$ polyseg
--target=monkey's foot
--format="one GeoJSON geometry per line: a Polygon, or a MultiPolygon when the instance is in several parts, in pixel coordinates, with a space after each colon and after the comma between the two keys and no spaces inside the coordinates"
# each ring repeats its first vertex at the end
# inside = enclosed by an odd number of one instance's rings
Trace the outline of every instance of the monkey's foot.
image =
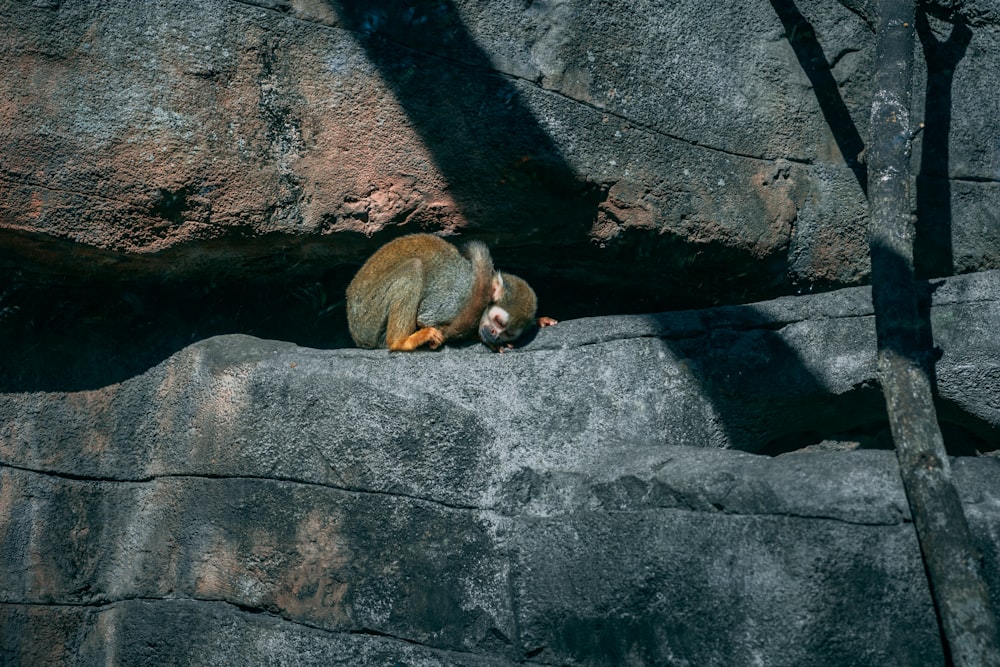
{"type": "Polygon", "coordinates": [[[418,330],[401,341],[397,343],[389,345],[389,349],[393,351],[411,351],[425,344],[431,349],[437,349],[445,340],[443,333],[439,330],[433,327],[426,327],[418,330]]]}
{"type": "Polygon", "coordinates": [[[444,334],[439,330],[433,327],[429,327],[423,330],[427,332],[427,344],[429,348],[433,350],[439,348],[444,343],[445,339],[444,334]]]}
{"type": "Polygon", "coordinates": [[[543,328],[554,325],[558,323],[558,321],[552,318],[545,316],[537,318],[537,322],[538,326],[543,328]]]}

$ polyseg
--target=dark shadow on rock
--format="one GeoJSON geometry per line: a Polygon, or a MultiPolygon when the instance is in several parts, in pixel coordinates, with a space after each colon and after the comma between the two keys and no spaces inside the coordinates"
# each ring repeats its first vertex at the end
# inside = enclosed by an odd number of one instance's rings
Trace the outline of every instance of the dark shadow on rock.
{"type": "MultiPolygon", "coordinates": [[[[431,155],[470,225],[465,236],[487,241],[498,267],[526,277],[539,295],[543,315],[564,319],[593,315],[648,312],[759,300],[787,292],[787,287],[719,268],[765,266],[760,276],[785,275],[773,265],[786,257],[758,258],[721,240],[692,249],[683,237],[646,230],[627,231],[613,248],[600,249],[588,237],[608,194],[605,185],[578,178],[531,110],[521,100],[515,78],[499,74],[468,32],[452,2],[395,3],[386,1],[367,3],[330,2],[393,93],[431,155]],[[541,220],[545,229],[558,229],[564,245],[555,248],[530,238],[541,220]]],[[[335,248],[295,247],[295,241],[262,238],[241,248],[242,264],[234,267],[208,243],[197,249],[205,272],[194,279],[170,277],[118,282],[77,275],[39,277],[33,274],[33,256],[45,250],[19,237],[0,280],[0,391],[71,391],[102,387],[138,375],[193,342],[218,334],[240,333],[295,342],[308,347],[334,348],[352,345],[339,301],[355,267],[346,266],[346,256],[362,258],[393,236],[418,229],[393,228],[375,238],[346,238],[335,248]],[[295,257],[319,257],[344,268],[333,271],[294,274],[295,257]],[[234,276],[261,275],[256,284],[234,276]]],[[[159,275],[144,255],[123,257],[94,251],[82,258],[73,243],[58,247],[84,266],[111,268],[107,275],[159,275]]],[[[156,213],[169,219],[185,204],[185,191],[162,192],[156,213]]],[[[171,266],[170,251],[152,260],[171,266]]]]}
{"type": "MultiPolygon", "coordinates": [[[[451,185],[465,213],[488,229],[510,230],[512,244],[523,231],[505,223],[524,205],[556,217],[572,236],[584,237],[604,193],[577,179],[508,80],[494,72],[486,55],[475,45],[451,3],[419,3],[409,8],[387,3],[332,3],[390,86],[451,185]],[[454,55],[451,61],[427,54],[430,45],[454,55]],[[496,124],[484,124],[479,117],[489,117],[496,124]],[[457,62],[466,75],[456,75],[457,62]]],[[[227,283],[219,287],[192,284],[190,294],[175,283],[110,289],[104,304],[83,306],[84,294],[23,284],[10,288],[35,305],[32,310],[0,307],[0,343],[19,354],[7,356],[0,370],[0,391],[72,391],[106,386],[139,374],[190,343],[217,334],[238,332],[315,347],[349,346],[339,291],[326,285],[345,285],[350,275],[343,274],[326,281],[260,286],[227,283]]],[[[717,409],[733,448],[756,452],[781,453],[820,442],[855,437],[861,442],[878,442],[875,433],[885,417],[880,391],[868,382],[834,396],[779,334],[777,324],[751,306],[733,307],[731,326],[715,327],[707,337],[667,342],[673,353],[691,359],[702,388],[717,409]],[[796,390],[782,393],[783,400],[754,403],[761,377],[796,390]]],[[[811,27],[791,0],[772,0],[847,162],[864,188],[867,176],[865,166],[852,159],[863,146],[811,27]]],[[[543,316],[576,317],[594,312],[546,309],[556,299],[543,297],[543,316]]]]}
{"type": "MultiPolygon", "coordinates": [[[[815,333],[803,332],[810,321],[777,321],[757,305],[723,307],[704,312],[710,330],[699,336],[663,337],[664,346],[695,374],[706,399],[711,403],[732,449],[773,456],[799,451],[832,451],[894,449],[885,403],[877,377],[874,315],[814,319],[815,333]],[[838,376],[837,363],[869,368],[867,374],[838,376]],[[847,336],[854,337],[853,348],[846,345],[823,347],[847,336]],[[810,344],[792,347],[790,338],[810,344]],[[831,361],[838,354],[846,354],[850,358],[831,361]],[[790,333],[785,329],[798,326],[800,330],[790,333]],[[816,356],[804,357],[806,350],[816,356]]],[[[1000,429],[940,398],[935,391],[935,401],[947,451],[954,456],[974,456],[1000,449],[1000,429]]],[[[929,366],[933,383],[933,370],[940,353],[921,343],[919,361],[929,366]]],[[[920,335],[921,342],[930,338],[930,309],[925,307],[920,335]]]]}
{"type": "MultiPolygon", "coordinates": [[[[190,344],[218,334],[245,333],[262,338],[293,341],[305,347],[343,347],[351,345],[342,304],[343,293],[327,289],[323,282],[304,279],[255,284],[229,282],[118,282],[50,285],[27,281],[23,276],[16,276],[0,285],[0,392],[75,391],[101,388],[141,374],[190,344]]],[[[338,276],[346,284],[347,274],[338,276]]]]}
{"type": "Polygon", "coordinates": [[[812,26],[798,9],[793,0],[770,0],[785,29],[787,38],[804,72],[811,82],[821,110],[847,166],[852,170],[863,192],[867,193],[867,167],[860,159],[864,144],[839,90],[839,86],[832,73],[830,64],[812,26]]]}
{"type": "MultiPolygon", "coordinates": [[[[774,456],[804,449],[863,449],[884,447],[876,436],[881,424],[887,424],[884,402],[874,374],[855,378],[852,386],[832,386],[830,376],[824,380],[814,369],[824,365],[822,336],[817,336],[813,348],[817,358],[805,359],[801,351],[789,344],[789,329],[803,322],[778,320],[757,305],[723,307],[705,312],[708,331],[703,335],[678,339],[664,338],[664,345],[694,373],[704,394],[718,415],[729,446],[738,450],[774,456]]],[[[868,352],[874,358],[874,335],[869,350],[857,344],[852,353],[855,363],[861,363],[868,352]]],[[[836,320],[816,319],[817,326],[827,330],[838,325],[836,320]]],[[[863,326],[851,335],[864,336],[863,326]]]]}
{"type": "Polygon", "coordinates": [[[606,195],[599,185],[577,178],[533,113],[525,106],[510,79],[498,73],[485,52],[473,40],[452,2],[436,0],[401,3],[385,0],[361,3],[329,1],[389,87],[447,181],[464,216],[471,222],[470,235],[487,230],[491,236],[504,237],[507,243],[526,243],[539,220],[565,230],[563,237],[570,243],[584,238],[595,217],[598,204],[606,195]]]}
{"type": "Polygon", "coordinates": [[[952,232],[951,192],[949,169],[949,141],[951,125],[952,90],[955,70],[965,54],[973,33],[960,15],[952,16],[953,26],[947,40],[938,41],[930,26],[926,9],[917,9],[916,26],[927,64],[927,88],[925,92],[924,120],[925,126],[922,139],[920,170],[917,179],[917,221],[914,255],[916,274],[922,277],[938,277],[952,275],[954,271],[952,232]]]}

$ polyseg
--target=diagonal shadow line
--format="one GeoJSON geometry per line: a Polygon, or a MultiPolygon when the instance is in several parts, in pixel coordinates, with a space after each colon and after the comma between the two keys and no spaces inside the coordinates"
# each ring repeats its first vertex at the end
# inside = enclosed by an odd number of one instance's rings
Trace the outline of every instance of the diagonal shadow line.
{"type": "MultiPolygon", "coordinates": [[[[952,275],[951,214],[950,183],[948,179],[948,140],[952,99],[951,94],[954,69],[963,56],[971,38],[971,32],[960,16],[954,15],[955,27],[947,40],[940,44],[932,37],[925,10],[917,13],[917,29],[926,54],[928,81],[925,102],[925,118],[936,127],[925,140],[917,195],[919,216],[913,250],[916,270],[920,272],[923,261],[923,274],[952,275]]],[[[792,0],[771,0],[771,4],[785,28],[787,37],[804,71],[813,85],[819,105],[847,164],[852,170],[867,199],[868,167],[857,158],[864,149],[864,143],[840,94],[829,64],[813,29],[792,0]]],[[[934,346],[930,318],[930,293],[934,286],[920,288],[915,283],[912,287],[917,293],[918,325],[908,346],[910,353],[930,371],[936,399],[935,363],[939,352],[934,346]]],[[[872,264],[893,265],[906,264],[904,259],[884,248],[872,247],[872,264]]],[[[915,276],[910,270],[911,282],[915,276]]]]}
{"type": "Polygon", "coordinates": [[[914,245],[914,259],[916,272],[919,277],[938,277],[952,275],[954,271],[952,229],[951,190],[949,160],[952,96],[955,69],[964,56],[972,37],[972,31],[961,16],[955,14],[951,32],[946,40],[938,41],[931,30],[926,10],[920,9],[916,12],[916,28],[925,54],[927,73],[924,113],[925,128],[922,142],[920,167],[917,177],[917,220],[914,245]]]}
{"type": "Polygon", "coordinates": [[[327,0],[393,92],[446,181],[473,233],[478,230],[509,234],[511,243],[523,243],[524,233],[536,225],[532,220],[544,219],[567,230],[564,238],[584,239],[605,193],[597,186],[577,177],[532,111],[522,102],[519,92],[509,79],[497,73],[487,54],[473,40],[451,0],[418,1],[403,4],[387,0],[359,3],[346,0],[327,0]]]}
{"type": "MultiPolygon", "coordinates": [[[[548,135],[508,81],[495,73],[487,55],[475,44],[451,2],[425,2],[403,8],[390,2],[351,3],[346,0],[329,0],[348,29],[352,31],[371,62],[389,86],[468,214],[476,214],[484,225],[504,224],[495,214],[508,215],[510,204],[497,199],[489,184],[505,184],[525,166],[537,169],[517,185],[539,199],[556,195],[564,199],[583,196],[587,205],[572,212],[572,224],[590,223],[596,201],[586,199],[586,185],[577,180],[548,135]],[[457,77],[454,71],[463,70],[467,76],[457,77]],[[491,125],[481,123],[481,117],[488,117],[491,125]]],[[[734,448],[773,453],[800,442],[808,431],[828,432],[886,421],[879,391],[865,387],[842,397],[832,398],[800,357],[773,332],[762,331],[749,341],[736,333],[716,332],[708,342],[663,341],[671,350],[694,360],[701,389],[718,410],[722,428],[734,448]],[[750,359],[782,359],[784,380],[801,390],[788,399],[788,410],[744,410],[746,386],[734,386],[731,346],[737,342],[750,348],[743,350],[750,359]],[[762,427],[761,411],[781,422],[762,427]],[[800,409],[811,400],[817,402],[823,396],[822,409],[800,409]],[[788,413],[803,415],[807,421],[788,419],[788,413]]],[[[863,190],[867,189],[867,167],[854,159],[864,147],[813,31],[791,1],[772,0],[788,31],[790,40],[812,83],[841,150],[863,190]]],[[[757,319],[752,306],[737,308],[741,318],[757,319]]]]}
{"type": "MultiPolygon", "coordinates": [[[[570,236],[593,220],[598,201],[576,177],[547,133],[521,101],[515,87],[494,72],[488,57],[473,41],[451,1],[420,2],[407,8],[387,0],[354,4],[348,0],[329,0],[396,98],[454,192],[467,217],[475,217],[486,229],[509,226],[503,218],[512,214],[511,195],[529,194],[533,206],[555,205],[565,210],[548,213],[547,226],[561,221],[570,236]],[[584,204],[566,212],[564,202],[575,200],[584,204]],[[454,71],[463,69],[466,76],[458,77],[454,71]]],[[[763,444],[740,430],[746,415],[742,415],[728,395],[727,365],[726,340],[716,339],[721,349],[712,347],[686,351],[705,370],[699,377],[703,392],[718,409],[722,426],[738,449],[759,450],[763,444]]],[[[804,392],[813,396],[821,391],[817,381],[794,355],[783,354],[804,392]]],[[[666,346],[684,351],[684,344],[667,342],[666,346]]],[[[844,155],[860,152],[860,140],[856,140],[858,150],[844,149],[844,155]]]]}
{"type": "Polygon", "coordinates": [[[814,89],[818,103],[846,164],[852,171],[866,197],[868,181],[867,166],[858,159],[865,146],[840,92],[838,84],[832,74],[830,63],[816,37],[815,30],[798,9],[792,0],[770,0],[775,11],[785,28],[787,39],[814,89]]]}
{"type": "MultiPolygon", "coordinates": [[[[559,209],[559,217],[545,224],[556,224],[560,221],[589,226],[598,199],[574,174],[534,115],[520,102],[517,90],[505,77],[495,74],[486,54],[474,43],[449,2],[427,5],[430,16],[404,12],[385,2],[386,10],[371,9],[378,6],[364,2],[364,10],[340,1],[342,16],[392,89],[471,218],[485,219],[484,229],[509,227],[504,217],[519,209],[508,201],[512,193],[559,209]],[[428,53],[443,46],[456,57],[446,58],[428,53]],[[468,76],[455,75],[456,69],[468,76]]],[[[777,442],[762,442],[754,433],[758,419],[737,407],[741,402],[730,397],[732,360],[722,354],[730,341],[720,336],[715,351],[689,351],[705,371],[700,378],[704,392],[719,409],[724,427],[737,447],[753,451],[778,451],[801,438],[801,430],[816,428],[827,431],[846,413],[874,419],[870,401],[863,392],[844,399],[846,407],[830,405],[829,423],[785,425],[777,442]]],[[[791,355],[787,371],[807,396],[821,395],[824,389],[799,358],[791,355]]],[[[61,376],[47,381],[46,387],[107,385],[107,370],[76,382],[61,376]]],[[[762,334],[761,350],[750,350],[764,360],[783,348],[779,339],[762,334]]],[[[506,232],[517,244],[520,233],[516,226],[506,232]]],[[[781,410],[771,408],[770,414],[785,420],[781,410]]],[[[132,368],[116,372],[123,377],[132,373],[132,368]]],[[[23,381],[16,383],[22,389],[34,384],[23,381]]],[[[789,411],[801,406],[792,400],[789,411]]],[[[832,81],[828,66],[825,75],[832,81]]]]}
{"type": "MultiPolygon", "coordinates": [[[[417,0],[413,2],[326,0],[353,34],[396,97],[435,162],[463,216],[469,221],[468,235],[483,237],[494,247],[528,246],[533,230],[542,229],[547,239],[558,237],[563,246],[591,249],[588,233],[607,188],[577,177],[537,118],[523,102],[511,78],[500,75],[466,29],[454,4],[448,0],[417,0]]],[[[244,284],[209,288],[195,284],[110,287],[97,308],[91,307],[88,288],[45,290],[35,285],[7,285],[0,275],[0,344],[18,351],[19,360],[0,364],[0,391],[33,390],[76,390],[104,386],[141,373],[196,339],[235,331],[268,338],[291,339],[308,346],[323,347],[350,345],[342,310],[337,311],[335,324],[328,326],[294,301],[299,292],[294,283],[275,284],[264,292],[244,284]],[[56,330],[72,331],[75,341],[67,346],[47,333],[56,330]],[[200,293],[197,307],[183,300],[183,294],[200,293]],[[20,309],[13,297],[36,303],[40,306],[20,309]],[[315,325],[297,326],[299,321],[311,321],[315,325]]],[[[375,238],[358,241],[370,252],[393,236],[417,229],[396,227],[375,238]]],[[[563,253],[548,247],[552,265],[563,260],[563,253]]],[[[525,268],[526,260],[513,260],[511,270],[525,268]]],[[[334,282],[346,285],[349,276],[336,275],[334,282]]],[[[552,288],[535,282],[537,290],[552,288]]]]}

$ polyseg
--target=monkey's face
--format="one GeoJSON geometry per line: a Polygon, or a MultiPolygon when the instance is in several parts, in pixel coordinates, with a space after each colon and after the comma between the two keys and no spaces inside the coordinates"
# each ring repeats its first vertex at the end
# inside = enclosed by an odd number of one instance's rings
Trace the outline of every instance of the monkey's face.
{"type": "Polygon", "coordinates": [[[536,296],[530,286],[523,280],[510,274],[502,274],[494,303],[487,308],[480,321],[479,334],[482,341],[490,347],[499,348],[517,339],[533,322],[537,304],[536,296]]]}
{"type": "Polygon", "coordinates": [[[510,327],[511,318],[509,312],[498,305],[493,305],[485,311],[480,322],[479,334],[483,342],[492,347],[497,347],[515,340],[524,330],[510,327]]]}

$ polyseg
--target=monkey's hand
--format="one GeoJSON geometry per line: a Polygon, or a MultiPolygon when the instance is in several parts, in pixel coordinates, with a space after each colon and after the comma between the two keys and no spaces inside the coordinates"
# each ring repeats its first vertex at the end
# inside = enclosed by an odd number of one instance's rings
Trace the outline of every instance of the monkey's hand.
{"type": "Polygon", "coordinates": [[[425,344],[431,349],[436,349],[442,345],[445,339],[443,333],[439,330],[433,327],[424,327],[411,334],[407,337],[398,343],[390,343],[388,347],[393,351],[411,351],[425,344]]]}
{"type": "Polygon", "coordinates": [[[551,317],[541,317],[537,318],[537,322],[538,326],[542,328],[555,325],[559,322],[551,317]]]}
{"type": "Polygon", "coordinates": [[[430,349],[435,350],[439,348],[444,342],[445,338],[443,333],[438,328],[429,327],[423,330],[427,332],[427,344],[430,349]]]}

